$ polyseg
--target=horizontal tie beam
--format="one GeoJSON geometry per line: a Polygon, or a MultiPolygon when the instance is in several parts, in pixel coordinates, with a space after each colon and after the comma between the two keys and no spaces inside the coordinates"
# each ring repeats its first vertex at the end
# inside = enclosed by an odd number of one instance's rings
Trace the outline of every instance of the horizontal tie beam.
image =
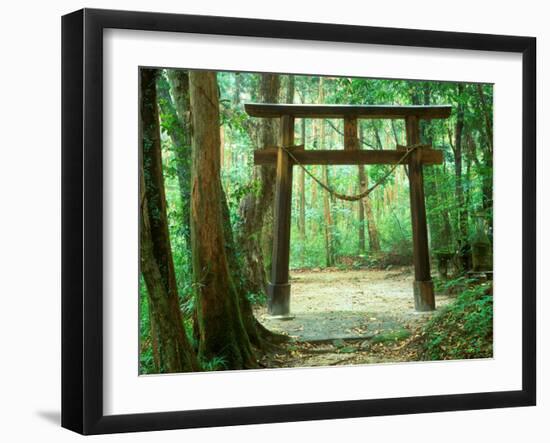
{"type": "MultiPolygon", "coordinates": [[[[389,164],[398,164],[403,157],[404,152],[400,149],[396,150],[306,150],[302,148],[288,148],[289,150],[299,163],[303,165],[356,165],[389,164]]],[[[276,165],[278,148],[271,147],[254,151],[254,165],[276,165]]],[[[442,151],[422,147],[418,151],[421,163],[425,165],[434,165],[443,163],[443,158],[442,151]]],[[[289,160],[295,163],[292,159],[289,160]]]]}

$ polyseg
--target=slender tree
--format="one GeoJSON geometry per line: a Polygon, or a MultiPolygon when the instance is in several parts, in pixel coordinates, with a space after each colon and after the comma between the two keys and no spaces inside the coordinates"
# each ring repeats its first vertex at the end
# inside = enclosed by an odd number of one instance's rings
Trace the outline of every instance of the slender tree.
{"type": "Polygon", "coordinates": [[[161,73],[157,80],[157,94],[163,127],[171,139],[176,168],[182,212],[182,232],[185,242],[187,261],[190,267],[191,259],[190,230],[190,187],[191,145],[189,115],[188,71],[169,69],[165,72],[169,80],[161,73]]]}
{"type": "Polygon", "coordinates": [[[159,119],[157,103],[156,82],[158,71],[153,69],[142,69],[140,73],[140,87],[141,97],[140,106],[141,122],[140,131],[141,135],[140,192],[140,257],[141,271],[146,284],[149,305],[158,333],[161,364],[166,372],[176,372],[197,370],[199,366],[185,332],[179,305],[176,281],[169,236],[161,152],[159,119]]]}
{"type": "MultiPolygon", "coordinates": [[[[300,238],[303,244],[306,240],[306,204],[305,181],[305,172],[303,168],[299,168],[299,179],[298,183],[299,187],[299,215],[298,219],[299,223],[300,238]]],[[[302,119],[301,126],[301,142],[305,147],[306,141],[306,119],[302,119]]]]}
{"type": "Polygon", "coordinates": [[[290,104],[294,103],[295,87],[295,76],[293,75],[289,75],[288,78],[288,82],[286,94],[286,103],[290,104]]]}
{"type": "MultiPolygon", "coordinates": [[[[325,190],[323,194],[324,233],[326,258],[326,266],[329,267],[334,266],[333,230],[333,222],[332,217],[330,197],[329,193],[325,190]]],[[[320,149],[324,149],[325,141],[325,123],[323,119],[319,123],[319,145],[320,149]]],[[[319,93],[318,100],[320,104],[324,103],[324,81],[323,77],[319,77],[319,93]]],[[[328,169],[327,165],[322,165],[322,181],[328,186],[330,186],[328,169]]]]}
{"type": "MultiPolygon", "coordinates": [[[[492,106],[486,96],[483,85],[477,84],[477,90],[481,109],[483,113],[485,125],[484,132],[486,143],[486,148],[483,152],[484,171],[492,171],[493,165],[493,135],[492,112],[492,106]]],[[[484,211],[488,211],[492,208],[493,198],[493,183],[491,174],[483,173],[482,178],[483,206],[484,211]]],[[[492,219],[492,215],[488,214],[488,217],[492,219]]]]}
{"type": "MultiPolygon", "coordinates": [[[[365,232],[365,209],[363,200],[358,201],[358,246],[360,255],[366,251],[365,232]]],[[[364,169],[364,165],[358,165],[359,177],[359,192],[363,192],[366,183],[364,169]]]]}
{"type": "MultiPolygon", "coordinates": [[[[369,249],[371,253],[379,253],[381,249],[378,231],[372,204],[371,196],[369,194],[359,202],[359,219],[361,225],[359,235],[360,246],[363,246],[362,251],[365,251],[364,242],[365,238],[364,229],[364,222],[366,217],[369,242],[369,249]]],[[[359,175],[359,181],[360,193],[369,188],[369,179],[368,170],[362,165],[358,165],[359,175]]],[[[363,140],[363,127],[360,125],[360,140],[363,140]]],[[[375,132],[378,142],[381,143],[377,130],[375,128],[375,132]]]]}
{"type": "Polygon", "coordinates": [[[458,103],[456,117],[454,149],[455,175],[455,192],[457,204],[458,216],[458,227],[459,237],[462,242],[467,242],[467,220],[468,214],[464,199],[464,191],[462,171],[463,161],[463,142],[464,120],[464,84],[458,84],[457,89],[457,99],[458,103]]]}

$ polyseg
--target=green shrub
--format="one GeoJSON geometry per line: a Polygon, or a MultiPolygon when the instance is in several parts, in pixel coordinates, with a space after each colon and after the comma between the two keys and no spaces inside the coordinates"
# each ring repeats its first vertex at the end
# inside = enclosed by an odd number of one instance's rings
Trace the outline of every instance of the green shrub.
{"type": "Polygon", "coordinates": [[[433,317],[424,327],[422,339],[422,357],[427,360],[441,360],[479,358],[490,358],[493,354],[493,301],[491,285],[486,283],[463,291],[456,300],[433,317]]]}

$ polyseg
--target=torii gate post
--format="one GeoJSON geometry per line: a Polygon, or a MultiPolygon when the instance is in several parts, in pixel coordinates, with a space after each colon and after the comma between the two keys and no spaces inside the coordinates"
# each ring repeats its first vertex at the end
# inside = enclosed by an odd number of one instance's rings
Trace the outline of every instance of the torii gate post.
{"type": "MultiPolygon", "coordinates": [[[[272,315],[279,315],[284,316],[289,315],[290,311],[289,255],[290,251],[291,210],[292,194],[292,175],[293,165],[286,151],[279,147],[277,151],[275,201],[273,227],[273,245],[272,260],[271,281],[268,285],[268,312],[272,315]]],[[[280,118],[280,126],[279,145],[290,148],[294,143],[294,116],[285,115],[280,118]]]]}
{"type": "Polygon", "coordinates": [[[407,145],[418,147],[408,157],[413,245],[413,259],[415,270],[415,280],[413,284],[415,307],[416,311],[429,311],[436,309],[430,267],[427,226],[423,180],[423,166],[443,163],[442,151],[434,150],[427,146],[419,146],[419,119],[448,118],[452,110],[450,106],[381,106],[246,104],[245,109],[250,116],[269,118],[280,118],[279,146],[254,151],[254,161],[256,165],[276,164],[276,180],[271,281],[268,287],[268,313],[273,316],[288,317],[290,313],[290,298],[289,265],[292,190],[292,168],[295,163],[286,150],[290,150],[294,159],[303,165],[319,164],[334,165],[398,164],[404,154],[400,147],[396,150],[359,150],[357,127],[357,118],[377,118],[404,119],[406,124],[407,145]],[[294,147],[294,118],[344,118],[344,150],[307,150],[302,147],[294,147]]]}
{"type": "MultiPolygon", "coordinates": [[[[411,155],[408,162],[409,166],[410,206],[413,241],[413,260],[415,271],[415,279],[413,286],[415,309],[418,311],[430,311],[435,309],[435,302],[433,286],[430,269],[428,238],[424,191],[423,174],[423,168],[421,160],[422,150],[416,150],[411,155]]],[[[417,116],[410,116],[406,118],[406,129],[407,145],[412,146],[420,143],[419,121],[417,116]]]]}

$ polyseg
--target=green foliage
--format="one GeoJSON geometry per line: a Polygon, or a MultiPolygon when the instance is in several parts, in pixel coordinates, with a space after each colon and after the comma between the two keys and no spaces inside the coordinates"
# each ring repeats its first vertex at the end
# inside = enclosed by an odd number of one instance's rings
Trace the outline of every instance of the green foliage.
{"type": "Polygon", "coordinates": [[[207,360],[202,360],[201,363],[201,367],[203,371],[216,371],[223,370],[227,369],[227,363],[225,358],[216,356],[211,359],[207,360]]]}
{"type": "Polygon", "coordinates": [[[250,293],[250,292],[246,294],[247,299],[249,300],[252,305],[264,305],[267,301],[267,299],[266,294],[262,293],[250,293]]]}
{"type": "Polygon", "coordinates": [[[139,374],[149,374],[156,373],[156,370],[154,364],[153,354],[151,346],[143,346],[145,344],[148,342],[143,342],[142,349],[139,356],[139,374]]]}
{"type": "Polygon", "coordinates": [[[477,280],[473,278],[470,278],[464,275],[460,275],[456,277],[451,279],[445,280],[438,278],[434,278],[434,287],[437,293],[438,292],[449,294],[456,294],[461,292],[465,290],[469,287],[473,285],[477,280]]]}
{"type": "Polygon", "coordinates": [[[380,343],[397,342],[405,339],[411,336],[411,332],[408,330],[403,328],[396,330],[390,331],[375,335],[371,340],[373,344],[380,343]]]}
{"type": "Polygon", "coordinates": [[[140,277],[139,288],[139,324],[140,342],[139,365],[139,373],[141,374],[154,373],[155,371],[151,343],[150,324],[147,294],[143,277],[140,277]]]}
{"type": "Polygon", "coordinates": [[[431,360],[465,359],[474,358],[490,358],[493,354],[493,306],[492,287],[488,284],[481,284],[466,290],[460,294],[454,302],[444,308],[431,319],[424,328],[422,339],[422,347],[425,360],[431,360]]]}

